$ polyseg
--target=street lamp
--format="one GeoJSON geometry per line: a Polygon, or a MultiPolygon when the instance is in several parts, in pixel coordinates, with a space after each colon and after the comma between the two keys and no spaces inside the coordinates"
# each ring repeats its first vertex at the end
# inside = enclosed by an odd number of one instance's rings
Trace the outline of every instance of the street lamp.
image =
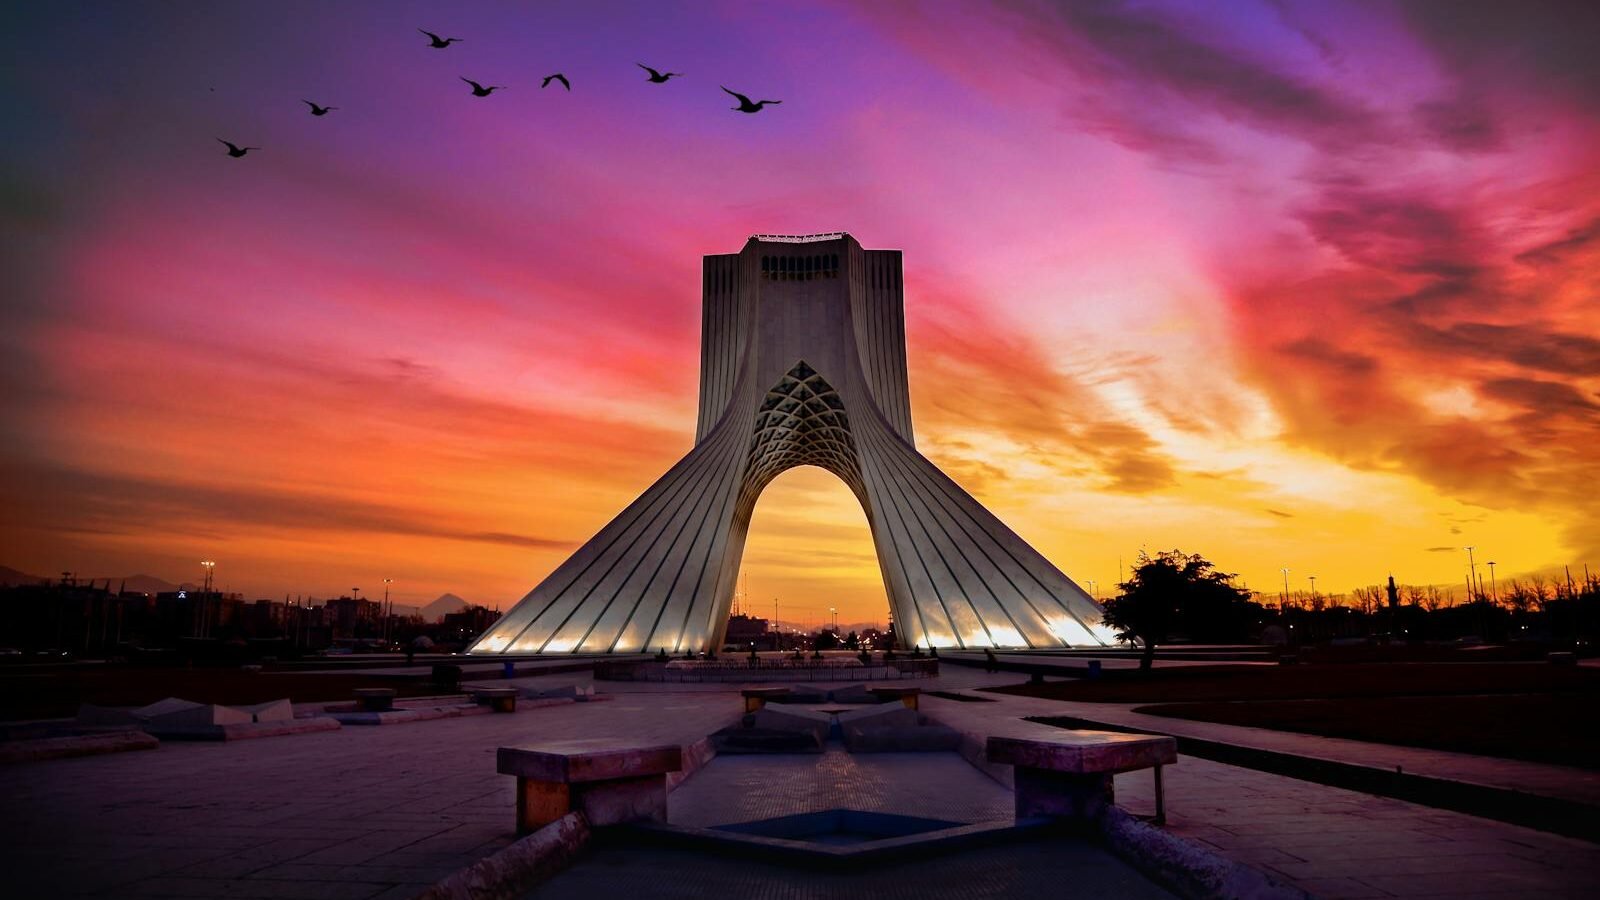
{"type": "Polygon", "coordinates": [[[1099,597],[1096,585],[1096,581],[1093,579],[1089,579],[1088,583],[1090,587],[1090,594],[1098,601],[1099,597]]]}
{"type": "Polygon", "coordinates": [[[1284,582],[1284,588],[1281,608],[1286,610],[1289,602],[1289,584],[1288,577],[1290,569],[1287,566],[1281,569],[1284,582]]]}
{"type": "Polygon", "coordinates": [[[384,589],[384,604],[382,609],[384,617],[384,636],[386,642],[391,638],[391,631],[392,609],[390,602],[390,589],[393,579],[387,577],[383,579],[384,589]]]}
{"type": "Polygon", "coordinates": [[[1464,549],[1469,553],[1469,569],[1471,577],[1469,583],[1469,602],[1473,599],[1470,595],[1475,590],[1481,595],[1481,589],[1477,579],[1473,552],[1476,547],[1467,545],[1464,549]]]}
{"type": "Polygon", "coordinates": [[[837,619],[836,608],[831,607],[829,608],[830,614],[830,627],[836,634],[837,630],[837,619]]]}
{"type": "Polygon", "coordinates": [[[1492,560],[1487,563],[1491,573],[1491,601],[1498,603],[1497,590],[1497,583],[1495,575],[1495,570],[1496,562],[1492,560]]]}
{"type": "Polygon", "coordinates": [[[210,597],[213,584],[214,570],[216,563],[211,560],[202,560],[200,563],[205,570],[202,593],[200,601],[200,630],[201,636],[209,636],[209,615],[210,597]]]}
{"type": "MultiPolygon", "coordinates": [[[[1315,587],[1316,575],[1310,575],[1309,578],[1311,590],[1311,598],[1314,604],[1316,602],[1317,596],[1315,587]]],[[[1316,608],[1314,605],[1313,607],[1314,611],[1316,608]]]]}

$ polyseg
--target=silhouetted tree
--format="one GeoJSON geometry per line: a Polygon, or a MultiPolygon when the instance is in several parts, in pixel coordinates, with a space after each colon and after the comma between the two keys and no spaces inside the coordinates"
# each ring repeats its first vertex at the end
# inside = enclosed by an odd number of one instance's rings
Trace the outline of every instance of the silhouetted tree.
{"type": "Polygon", "coordinates": [[[1129,580],[1119,584],[1120,594],[1104,602],[1105,621],[1119,632],[1121,639],[1137,638],[1144,646],[1140,669],[1151,669],[1157,645],[1168,641],[1175,632],[1201,639],[1237,639],[1241,628],[1247,629],[1260,607],[1251,601],[1249,592],[1232,584],[1233,575],[1216,571],[1211,561],[1173,549],[1152,557],[1141,551],[1129,580]]]}

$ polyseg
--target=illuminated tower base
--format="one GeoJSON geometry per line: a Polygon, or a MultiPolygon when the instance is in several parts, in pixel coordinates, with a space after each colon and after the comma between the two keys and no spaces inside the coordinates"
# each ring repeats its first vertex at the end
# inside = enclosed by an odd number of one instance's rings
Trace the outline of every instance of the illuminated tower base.
{"type": "Polygon", "coordinates": [[[721,646],[751,515],[763,488],[788,467],[813,464],[835,474],[848,485],[866,511],[900,644],[950,648],[1104,646],[1114,641],[1094,600],[917,451],[914,445],[907,384],[900,252],[864,249],[846,233],[799,236],[754,235],[739,253],[705,257],[699,417],[695,447],[488,630],[470,649],[472,654],[713,650],[721,646]]]}

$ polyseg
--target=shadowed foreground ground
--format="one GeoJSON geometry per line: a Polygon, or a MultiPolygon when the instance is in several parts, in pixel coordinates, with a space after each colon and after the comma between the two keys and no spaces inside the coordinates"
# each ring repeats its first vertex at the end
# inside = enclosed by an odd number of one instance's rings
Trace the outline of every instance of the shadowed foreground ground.
{"type": "Polygon", "coordinates": [[[706,897],[754,897],[789,900],[900,900],[926,900],[998,900],[1004,898],[1075,897],[1168,898],[1173,896],[1103,848],[1087,843],[1069,843],[1056,839],[967,851],[945,858],[920,859],[860,872],[832,873],[762,864],[679,850],[608,847],[586,855],[571,868],[523,896],[529,900],[586,900],[602,897],[649,897],[664,900],[701,900],[706,897]]]}

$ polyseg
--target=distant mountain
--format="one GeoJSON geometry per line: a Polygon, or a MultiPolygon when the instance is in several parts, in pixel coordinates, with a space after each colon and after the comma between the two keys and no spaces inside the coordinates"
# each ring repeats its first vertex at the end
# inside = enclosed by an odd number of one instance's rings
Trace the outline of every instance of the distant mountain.
{"type": "Polygon", "coordinates": [[[5,566],[0,566],[0,585],[25,585],[36,584],[48,580],[42,576],[36,576],[5,566]]]}
{"type": "MultiPolygon", "coordinates": [[[[192,584],[177,585],[151,575],[138,574],[119,577],[113,576],[109,578],[109,587],[113,590],[122,589],[138,592],[154,593],[175,591],[181,588],[194,588],[192,584]]],[[[0,566],[0,585],[21,585],[38,584],[42,582],[57,583],[60,578],[59,574],[49,577],[30,574],[5,566],[0,566]]],[[[107,586],[108,578],[101,576],[90,578],[79,575],[76,583],[85,586],[92,584],[103,589],[107,586]]]]}
{"type": "MultiPolygon", "coordinates": [[[[195,585],[189,583],[175,584],[154,576],[143,574],[135,574],[121,577],[114,576],[109,579],[111,589],[152,594],[176,591],[182,589],[195,589],[195,585]]],[[[95,579],[97,583],[104,583],[108,580],[104,577],[95,579]]]]}
{"type": "Polygon", "coordinates": [[[436,622],[442,619],[444,615],[461,611],[469,606],[467,601],[452,593],[445,593],[435,600],[423,607],[418,614],[427,622],[436,622]]]}

